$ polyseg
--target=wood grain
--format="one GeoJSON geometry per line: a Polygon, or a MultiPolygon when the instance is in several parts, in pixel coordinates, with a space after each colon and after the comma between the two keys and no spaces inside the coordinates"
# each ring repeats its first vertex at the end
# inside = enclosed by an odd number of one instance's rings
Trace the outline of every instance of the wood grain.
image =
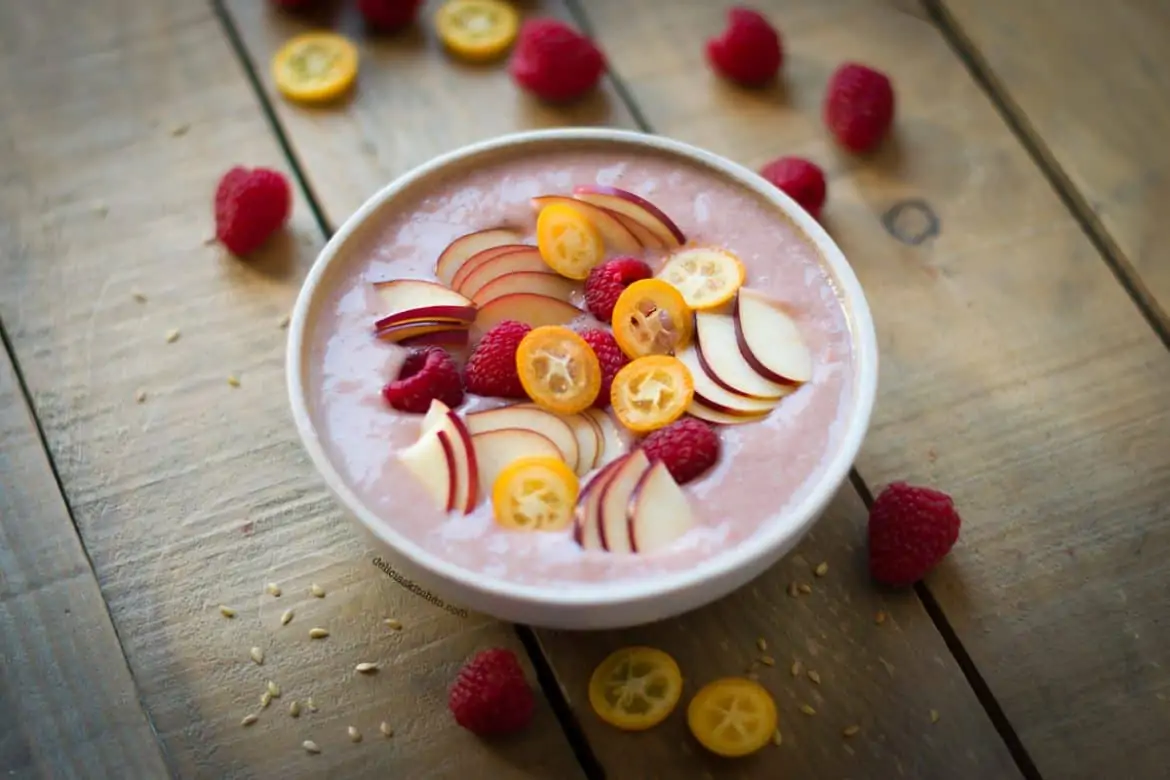
{"type": "Polygon", "coordinates": [[[989,70],[991,78],[1009,110],[1103,228],[1107,240],[1155,301],[1165,323],[1170,323],[1170,227],[1164,218],[1170,198],[1170,152],[1166,149],[1165,130],[1170,124],[1170,63],[1165,54],[1170,45],[1170,6],[1160,0],[1123,0],[1104,4],[1086,0],[1031,0],[1025,3],[1008,0],[944,0],[940,5],[989,70]]]}
{"type": "Polygon", "coordinates": [[[781,154],[806,155],[824,166],[830,179],[824,222],[854,264],[874,310],[882,353],[880,393],[872,428],[858,466],[873,487],[898,479],[936,484],[954,495],[966,521],[960,545],[928,583],[1044,777],[1161,776],[1170,754],[1164,735],[1170,647],[1165,561],[1170,550],[1170,411],[1165,402],[1170,366],[1164,349],[1045,180],[924,14],[909,14],[878,0],[758,3],[783,28],[788,51],[782,83],[764,91],[735,90],[708,74],[700,42],[722,28],[725,3],[675,3],[669,15],[617,0],[593,0],[584,6],[612,61],[655,130],[706,146],[754,166],[781,154]],[[880,153],[866,160],[837,152],[822,126],[819,109],[830,71],[846,59],[870,63],[892,74],[899,100],[897,129],[880,153]]]}
{"type": "MultiPolygon", "coordinates": [[[[461,618],[430,605],[378,571],[304,458],[287,411],[281,322],[323,237],[299,196],[290,229],[250,263],[238,262],[204,240],[211,234],[211,196],[218,176],[233,163],[288,167],[219,21],[204,2],[96,0],[82,8],[64,0],[0,5],[0,279],[0,310],[23,367],[68,497],[140,692],[176,773],[184,777],[403,776],[575,777],[580,768],[543,700],[528,740],[488,745],[455,726],[445,707],[446,689],[459,663],[484,645],[519,647],[513,628],[477,617],[461,618]],[[268,679],[284,694],[245,729],[240,719],[256,710],[268,679]],[[291,700],[312,697],[319,710],[294,719],[286,713],[291,700]],[[359,661],[379,661],[383,670],[368,678],[353,672],[359,661]],[[327,640],[309,640],[313,625],[330,630],[327,640]],[[265,650],[263,667],[248,658],[252,646],[265,650]],[[378,734],[381,720],[397,729],[392,740],[378,734]],[[300,746],[315,739],[323,753],[309,756],[300,746]],[[352,745],[345,732],[353,724],[365,737],[352,745]],[[401,632],[383,626],[385,616],[402,620],[401,632]],[[279,599],[265,592],[268,581],[284,588],[279,599]],[[314,581],[327,591],[322,600],[308,593],[314,581]],[[296,617],[282,628],[279,615],[291,607],[296,617]],[[220,615],[220,603],[236,609],[234,620],[220,615]],[[181,333],[172,344],[163,337],[172,328],[181,333]]],[[[113,682],[75,691],[78,726],[105,707],[113,682]]],[[[39,602],[16,599],[9,606],[63,605],[47,580],[39,602]]],[[[94,748],[80,749],[67,760],[82,761],[94,748]]],[[[57,631],[77,631],[62,614],[57,631]]],[[[78,615],[97,610],[94,594],[78,615]]],[[[124,759],[149,768],[147,755],[124,759]]],[[[123,777],[158,777],[145,769],[123,777]]],[[[43,673],[70,679],[46,664],[43,673]]]]}

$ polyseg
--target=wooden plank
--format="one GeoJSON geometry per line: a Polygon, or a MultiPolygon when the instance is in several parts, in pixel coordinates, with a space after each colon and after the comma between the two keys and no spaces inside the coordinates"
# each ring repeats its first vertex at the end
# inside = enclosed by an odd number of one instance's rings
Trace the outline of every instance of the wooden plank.
{"type": "Polygon", "coordinates": [[[1170,201],[1170,153],[1164,141],[1165,128],[1170,125],[1170,62],[1164,54],[1170,46],[1170,5],[1160,0],[1121,0],[1104,4],[1086,0],[1032,0],[1023,3],[1010,0],[943,0],[944,15],[989,70],[991,81],[1018,122],[1102,229],[1107,243],[1153,299],[1165,323],[1170,323],[1170,229],[1165,219],[1165,204],[1170,201]]]}
{"type": "MultiPolygon", "coordinates": [[[[798,769],[815,770],[819,776],[890,777],[901,768],[907,776],[1008,777],[1017,774],[1006,751],[930,621],[912,594],[885,603],[865,583],[856,566],[858,533],[865,511],[849,488],[817,532],[793,557],[750,588],[704,611],[643,630],[582,635],[538,632],[554,669],[603,766],[614,777],[670,777],[693,770],[696,761],[721,776],[772,777],[777,763],[793,776],[802,776],[798,769]],[[788,740],[784,749],[733,767],[693,755],[699,749],[687,741],[681,709],[657,731],[632,737],[602,725],[588,709],[584,692],[591,669],[610,649],[634,641],[650,641],[673,653],[695,684],[721,674],[745,673],[762,635],[781,666],[757,669],[777,695],[788,740]],[[808,564],[828,557],[834,574],[805,601],[783,595],[795,576],[811,581],[808,564]],[[825,685],[818,689],[804,678],[793,684],[788,671],[794,654],[815,663],[825,685]],[[825,717],[801,721],[801,696],[823,711],[825,717]],[[854,718],[867,732],[846,744],[840,732],[854,718]],[[888,609],[894,617],[883,627],[874,626],[878,609],[888,609]],[[947,712],[946,720],[930,725],[929,709],[947,712]],[[909,669],[918,669],[930,679],[919,686],[909,669]],[[937,750],[919,751],[924,738],[937,750]]],[[[369,64],[354,104],[325,119],[272,98],[295,153],[331,222],[345,218],[373,189],[410,166],[449,148],[494,133],[559,122],[575,123],[579,115],[543,109],[538,122],[499,69],[466,76],[436,53],[421,57],[395,57],[393,70],[369,64]],[[383,102],[391,92],[402,105],[431,100],[426,120],[433,132],[397,137],[366,118],[389,113],[383,102]],[[485,105],[517,106],[491,115],[490,126],[469,126],[454,119],[479,100],[485,105]],[[337,157],[365,144],[372,148],[367,163],[348,177],[336,176],[337,157]],[[380,85],[394,77],[394,89],[380,85]]],[[[295,21],[274,21],[250,2],[232,0],[227,6],[255,63],[265,63],[281,40],[302,28],[295,21]]],[[[363,51],[380,64],[393,43],[363,51]]],[[[355,20],[343,16],[338,26],[361,39],[355,20]]],[[[608,120],[626,127],[633,123],[623,111],[608,120]]],[[[563,14],[563,6],[545,4],[544,11],[563,14]]]]}
{"type": "Polygon", "coordinates": [[[141,705],[102,595],[61,495],[7,350],[0,349],[0,480],[0,659],[0,698],[10,704],[0,709],[0,772],[6,775],[75,778],[161,777],[167,772],[163,756],[141,705]]]}
{"type": "Polygon", "coordinates": [[[823,164],[831,180],[825,223],[854,263],[875,312],[882,352],[881,388],[873,425],[858,467],[874,487],[900,478],[934,484],[954,494],[966,520],[962,542],[928,584],[1045,777],[1161,776],[1170,754],[1164,735],[1170,649],[1166,580],[1170,509],[1170,411],[1164,401],[1170,366],[1164,350],[1070,215],[935,29],[923,18],[878,0],[775,1],[758,3],[782,28],[789,47],[783,87],[760,93],[731,89],[706,74],[700,42],[723,25],[723,5],[697,1],[672,5],[671,14],[617,0],[598,0],[585,6],[614,65],[656,130],[707,146],[754,166],[780,154],[804,154],[823,164]],[[825,84],[833,68],[846,59],[872,63],[893,75],[900,113],[895,138],[869,161],[840,154],[828,139],[818,114],[825,84]],[[938,235],[916,242],[926,210],[938,218],[938,235]],[[905,210],[901,224],[889,217],[897,207],[905,210]]]}
{"type": "MultiPolygon", "coordinates": [[[[217,177],[233,163],[286,167],[280,150],[210,4],[173,1],[96,0],[85,7],[59,0],[0,5],[0,115],[0,310],[19,355],[68,496],[146,706],[178,774],[185,777],[402,776],[575,777],[580,768],[543,700],[528,740],[490,746],[457,727],[445,709],[446,688],[460,662],[483,645],[520,648],[513,628],[479,617],[459,617],[427,603],[379,572],[307,463],[288,415],[283,372],[284,332],[279,324],[323,238],[300,197],[289,233],[250,263],[237,262],[204,242],[212,229],[210,203],[217,177]],[[243,715],[257,710],[268,679],[284,693],[249,729],[240,726],[243,715]],[[312,696],[319,712],[289,717],[289,702],[312,696]],[[352,673],[362,660],[384,664],[372,678],[352,673]],[[309,641],[308,628],[321,625],[333,632],[327,640],[309,641]],[[323,752],[313,757],[300,748],[304,739],[316,740],[323,752]],[[248,658],[253,645],[266,651],[263,667],[248,658]],[[390,741],[377,732],[382,720],[398,730],[390,741]],[[351,724],[366,735],[359,746],[346,737],[351,724]],[[385,616],[402,620],[400,633],[381,624],[385,616]],[[283,586],[279,599],[264,592],[267,581],[283,586]],[[308,594],[314,581],[326,588],[323,600],[308,594]],[[237,609],[234,620],[220,616],[220,603],[237,609]],[[297,614],[285,628],[278,618],[289,607],[297,614]],[[181,332],[172,344],[163,337],[172,328],[181,332]]],[[[97,699],[76,705],[86,713],[108,703],[97,699]]],[[[63,614],[56,631],[75,629],[63,614]]]]}

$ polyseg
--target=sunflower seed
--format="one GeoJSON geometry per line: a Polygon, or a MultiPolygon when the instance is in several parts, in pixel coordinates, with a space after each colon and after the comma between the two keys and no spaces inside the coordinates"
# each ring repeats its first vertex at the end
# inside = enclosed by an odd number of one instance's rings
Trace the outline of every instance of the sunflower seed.
{"type": "Polygon", "coordinates": [[[256,664],[261,665],[264,663],[264,651],[259,647],[251,647],[250,654],[251,658],[256,664]]]}
{"type": "Polygon", "coordinates": [[[386,722],[384,721],[380,723],[379,729],[384,736],[388,738],[393,736],[394,732],[392,727],[386,722]]]}
{"type": "Polygon", "coordinates": [[[325,590],[321,586],[316,583],[312,583],[310,586],[310,591],[312,595],[318,598],[324,598],[325,594],[325,590]]]}
{"type": "Polygon", "coordinates": [[[828,562],[822,562],[818,564],[814,570],[814,574],[818,577],[824,577],[828,573],[829,567],[828,562]]]}
{"type": "Polygon", "coordinates": [[[293,700],[289,706],[289,715],[294,718],[300,717],[301,709],[301,705],[297,700],[293,700]]]}
{"type": "Polygon", "coordinates": [[[328,637],[329,633],[327,629],[321,628],[312,628],[309,632],[309,636],[313,639],[320,639],[328,637]]]}
{"type": "Polygon", "coordinates": [[[241,719],[241,725],[244,727],[250,726],[258,721],[258,716],[255,714],[248,714],[241,719]]]}
{"type": "Polygon", "coordinates": [[[812,716],[816,715],[816,710],[811,706],[807,704],[802,704],[800,707],[800,711],[804,714],[808,716],[812,716]]]}
{"type": "Polygon", "coordinates": [[[266,587],[267,592],[274,597],[280,597],[282,594],[282,589],[275,583],[269,582],[266,587]]]}
{"type": "Polygon", "coordinates": [[[280,620],[281,625],[286,625],[292,620],[294,616],[294,612],[291,608],[282,613],[280,620]]]}
{"type": "Polygon", "coordinates": [[[378,663],[363,662],[358,664],[355,668],[357,672],[365,674],[374,673],[378,671],[378,663]]]}
{"type": "Polygon", "coordinates": [[[351,741],[355,743],[361,742],[362,738],[361,734],[355,726],[349,726],[347,730],[348,735],[351,741]]]}
{"type": "Polygon", "coordinates": [[[236,611],[230,607],[224,605],[220,605],[219,610],[223,617],[230,619],[236,617],[236,611]]]}
{"type": "Polygon", "coordinates": [[[399,631],[403,629],[402,623],[398,620],[393,618],[389,618],[384,620],[385,625],[392,630],[399,631]]]}
{"type": "Polygon", "coordinates": [[[819,673],[814,670],[809,670],[807,673],[807,678],[817,685],[821,685],[821,679],[819,673]]]}
{"type": "Polygon", "coordinates": [[[318,745],[314,741],[310,740],[305,740],[302,744],[303,749],[307,752],[311,754],[319,754],[321,751],[318,745]]]}
{"type": "Polygon", "coordinates": [[[267,693],[273,698],[279,698],[281,695],[281,688],[271,680],[267,682],[267,693]]]}
{"type": "Polygon", "coordinates": [[[859,725],[851,725],[844,728],[842,733],[844,737],[848,738],[854,736],[859,733],[860,729],[859,725]]]}
{"type": "Polygon", "coordinates": [[[177,329],[172,329],[167,331],[165,335],[165,339],[167,343],[173,343],[179,339],[180,335],[180,331],[177,329]]]}

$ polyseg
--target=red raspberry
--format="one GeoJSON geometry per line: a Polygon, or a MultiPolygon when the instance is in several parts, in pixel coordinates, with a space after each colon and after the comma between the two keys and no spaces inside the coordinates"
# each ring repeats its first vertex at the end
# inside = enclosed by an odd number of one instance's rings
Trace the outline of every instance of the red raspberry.
{"type": "Polygon", "coordinates": [[[458,724],[479,736],[502,735],[520,730],[528,724],[535,710],[535,698],[525,678],[523,670],[514,653],[507,649],[495,648],[480,652],[470,659],[460,671],[449,693],[448,705],[458,724]]]}
{"type": "Polygon", "coordinates": [[[567,102],[582,96],[598,84],[606,68],[606,62],[603,54],[590,39],[562,22],[554,19],[538,18],[526,21],[521,27],[509,67],[513,79],[520,87],[549,102],[567,102]]]}
{"type": "Polygon", "coordinates": [[[503,321],[488,331],[474,348],[465,366],[464,373],[466,387],[469,392],[484,396],[524,399],[528,397],[519,379],[516,357],[519,344],[531,329],[529,325],[515,321],[503,321]]]}
{"type": "Polygon", "coordinates": [[[782,157],[768,163],[761,169],[760,174],[771,183],[791,197],[814,218],[818,219],[826,197],[826,183],[823,172],[816,164],[799,157],[782,157]]]}
{"type": "Polygon", "coordinates": [[[874,579],[888,585],[909,585],[921,579],[946,556],[958,538],[961,521],[950,496],[930,488],[913,486],[899,481],[886,487],[876,499],[870,509],[868,526],[870,571],[874,579]]]}
{"type": "Polygon", "coordinates": [[[895,98],[891,82],[885,74],[860,64],[846,62],[831,76],[824,106],[824,120],[839,143],[851,151],[859,153],[871,150],[882,140],[893,122],[895,106],[895,98]]]}
{"type": "Polygon", "coordinates": [[[652,277],[652,272],[647,264],[633,257],[620,257],[600,264],[592,268],[584,284],[584,291],[587,307],[592,314],[600,320],[607,323],[611,321],[614,307],[618,298],[627,286],[635,282],[652,277]]]}
{"type": "Polygon", "coordinates": [[[292,194],[288,181],[279,171],[263,168],[247,169],[236,165],[220,179],[214,198],[216,237],[229,251],[238,256],[246,255],[257,249],[274,233],[282,227],[290,215],[292,194]]]}
{"type": "Polygon", "coordinates": [[[464,390],[458,368],[450,355],[441,348],[432,346],[414,349],[407,356],[400,369],[397,378],[385,385],[382,391],[383,397],[394,408],[406,412],[422,414],[428,411],[431,401],[437,399],[452,408],[459,406],[464,400],[464,390]]]}
{"type": "Polygon", "coordinates": [[[598,395],[593,406],[602,410],[610,405],[610,397],[612,382],[618,371],[630,361],[619,347],[614,337],[609,331],[598,329],[591,329],[580,333],[581,337],[588,343],[598,357],[602,372],[602,378],[598,395]]]}
{"type": "Polygon", "coordinates": [[[641,442],[641,447],[651,461],[662,460],[676,482],[681,485],[693,480],[714,465],[719,457],[721,447],[719,438],[711,426],[696,418],[685,417],[667,426],[654,431],[641,442]]]}
{"type": "Polygon", "coordinates": [[[392,32],[408,26],[413,22],[422,3],[422,0],[358,0],[358,8],[368,26],[379,32],[392,32]]]}
{"type": "Polygon", "coordinates": [[[778,31],[757,11],[743,7],[733,7],[728,13],[728,26],[721,36],[709,39],[706,48],[707,57],[714,70],[726,78],[746,86],[759,86],[774,78],[782,65],[783,53],[778,31]]]}

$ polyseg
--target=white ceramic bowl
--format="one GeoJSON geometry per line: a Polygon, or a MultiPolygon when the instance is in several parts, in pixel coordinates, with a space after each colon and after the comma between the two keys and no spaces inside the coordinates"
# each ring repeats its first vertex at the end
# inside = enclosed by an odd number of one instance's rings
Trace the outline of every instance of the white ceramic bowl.
{"type": "Polygon", "coordinates": [[[434,159],[401,176],[373,196],[341,227],[321,252],[301,289],[291,322],[287,359],[287,377],[293,415],[304,445],[319,472],[348,513],[371,540],[383,570],[428,599],[484,613],[506,620],[553,628],[596,629],[629,626],[667,618],[714,601],[755,578],[793,548],[809,530],[848,475],[868,427],[877,385],[878,354],[873,323],[862,289],[843,254],[821,226],[779,190],[748,169],[713,153],[664,137],[610,129],[567,128],[511,134],[467,146],[434,159]],[[768,523],[748,539],[690,569],[633,582],[584,584],[571,588],[543,588],[492,579],[453,564],[425,550],[374,516],[342,479],[321,444],[309,411],[305,384],[307,375],[305,335],[317,291],[326,268],[344,254],[362,228],[380,217],[400,193],[429,178],[528,148],[570,148],[584,143],[594,147],[601,143],[634,153],[651,149],[696,164],[761,195],[789,217],[819,250],[843,300],[854,346],[852,401],[841,440],[820,478],[802,501],[768,523]]]}

